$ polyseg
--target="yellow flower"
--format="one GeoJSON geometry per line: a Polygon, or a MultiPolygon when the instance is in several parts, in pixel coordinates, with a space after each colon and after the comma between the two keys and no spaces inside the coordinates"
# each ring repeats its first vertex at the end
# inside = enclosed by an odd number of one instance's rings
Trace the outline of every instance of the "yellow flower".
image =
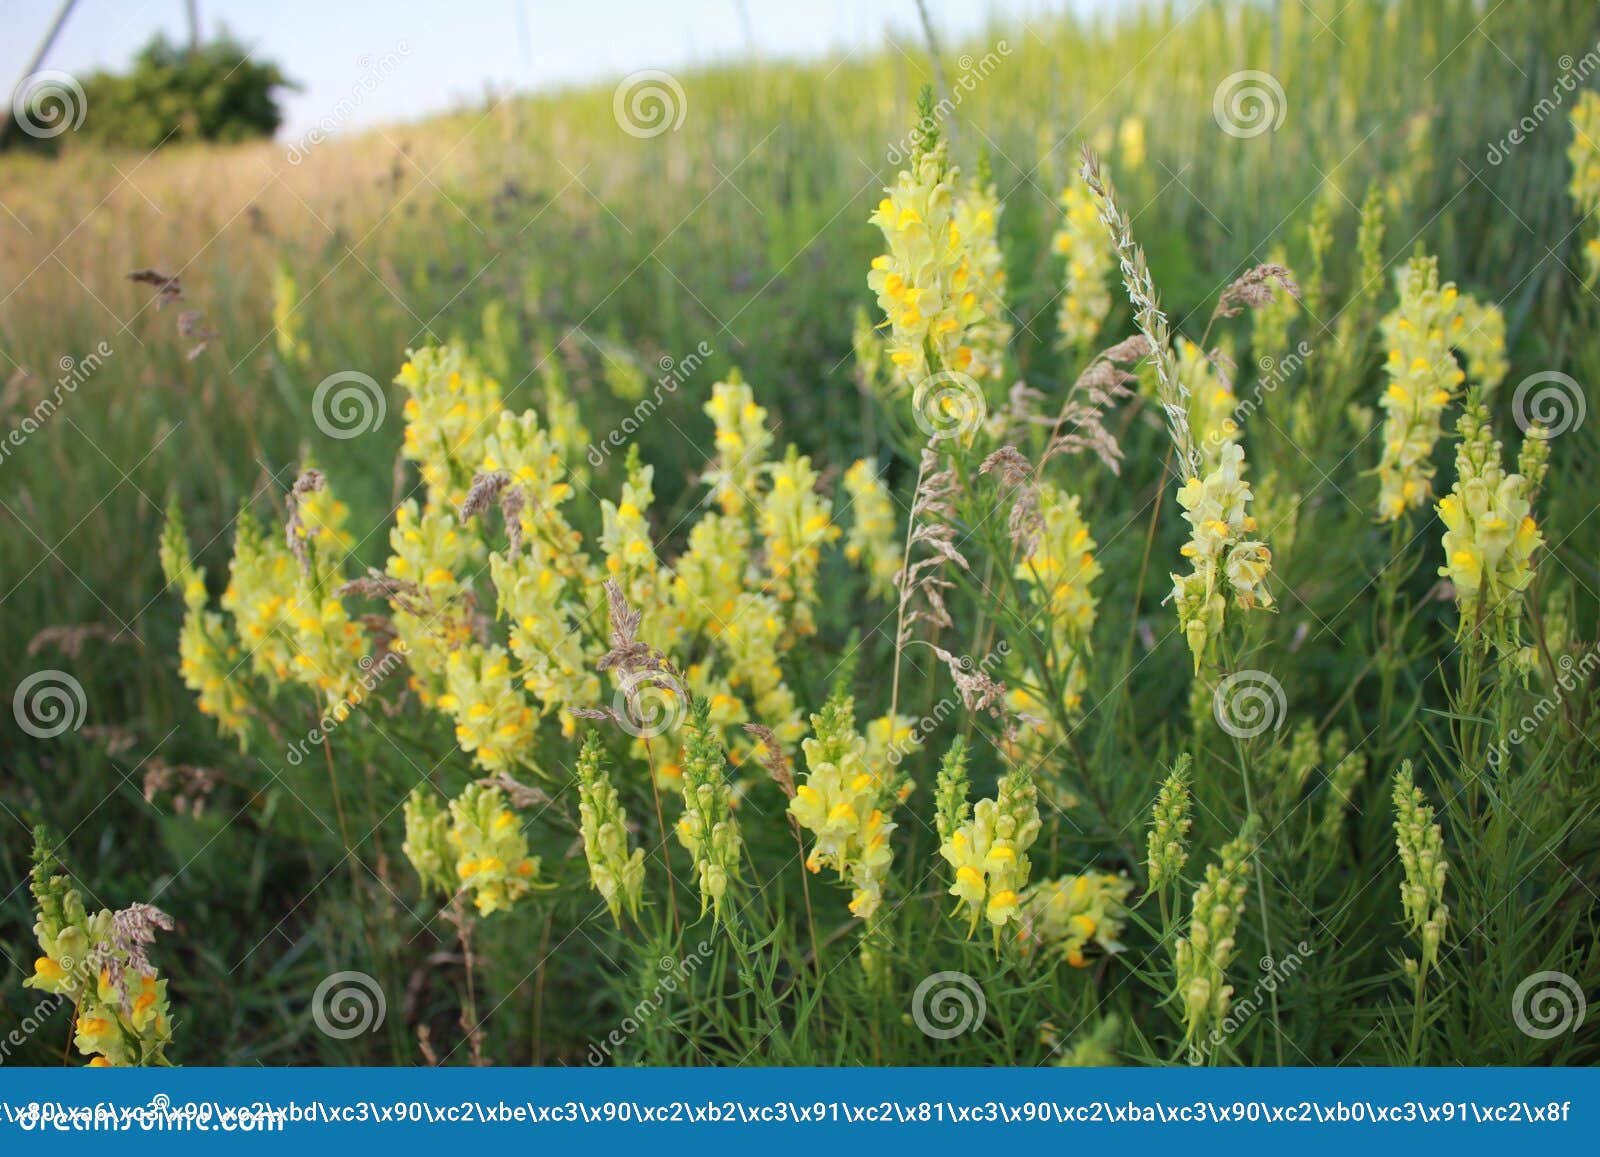
{"type": "Polygon", "coordinates": [[[1108,279],[1116,260],[1110,236],[1098,219],[1097,208],[1091,195],[1081,183],[1074,182],[1063,190],[1060,199],[1063,215],[1061,223],[1052,240],[1053,250],[1065,258],[1065,278],[1057,318],[1061,346],[1082,351],[1094,342],[1111,307],[1108,279]]]}
{"type": "Polygon", "coordinates": [[[949,164],[945,143],[929,131],[920,135],[907,169],[900,172],[869,220],[881,230],[889,250],[874,262],[867,279],[889,326],[888,346],[894,382],[902,388],[913,386],[936,370],[972,371],[974,352],[966,343],[967,331],[986,319],[974,284],[993,269],[979,270],[969,237],[964,237],[956,216],[957,170],[949,164]],[[928,350],[932,351],[938,365],[929,365],[928,350]]]}
{"type": "Polygon", "coordinates": [[[846,557],[864,570],[868,577],[870,591],[883,598],[894,592],[894,579],[902,563],[902,546],[896,537],[896,518],[888,489],[868,461],[861,459],[852,464],[843,476],[843,484],[851,499],[850,508],[853,521],[845,546],[846,557]]]}
{"type": "Polygon", "coordinates": [[[1216,466],[1202,478],[1190,477],[1179,490],[1178,502],[1191,526],[1190,540],[1181,550],[1193,567],[1188,575],[1172,574],[1173,598],[1198,671],[1209,644],[1220,635],[1230,603],[1242,610],[1272,607],[1273,599],[1265,584],[1271,567],[1271,552],[1264,542],[1250,536],[1257,525],[1248,512],[1253,495],[1243,477],[1244,450],[1236,441],[1222,445],[1216,466]]]}
{"type": "Polygon", "coordinates": [[[948,754],[940,771],[938,791],[940,854],[955,872],[950,892],[967,912],[973,930],[982,917],[994,928],[997,947],[1001,929],[1016,919],[1021,903],[1020,893],[1028,883],[1031,867],[1027,854],[1042,826],[1037,804],[1037,792],[1031,771],[1023,765],[1001,776],[995,797],[981,800],[973,808],[966,800],[966,758],[964,745],[958,745],[948,754]]]}
{"type": "Polygon", "coordinates": [[[455,734],[458,745],[490,772],[509,771],[520,765],[531,765],[537,717],[514,682],[509,657],[503,648],[472,643],[450,653],[446,668],[447,694],[440,696],[437,705],[455,716],[455,734]]]}
{"type": "Polygon", "coordinates": [[[873,772],[866,759],[867,744],[855,730],[853,702],[846,696],[836,696],[811,720],[815,734],[802,743],[808,771],[789,806],[790,816],[815,838],[805,866],[813,873],[827,866],[852,883],[851,912],[860,919],[870,918],[881,906],[884,884],[893,858],[888,836],[896,827],[885,814],[895,804],[887,777],[873,772]]]}
{"type": "Polygon", "coordinates": [[[1004,363],[1013,331],[1005,298],[1005,269],[998,238],[998,222],[1003,208],[996,187],[983,171],[987,167],[980,163],[980,176],[953,200],[953,243],[967,252],[967,277],[954,287],[964,290],[960,309],[935,321],[936,337],[947,339],[961,335],[972,356],[966,371],[979,381],[998,380],[1004,376],[1004,363]],[[976,298],[977,316],[967,324],[963,321],[969,305],[964,299],[968,293],[976,298]]]}
{"type": "Polygon", "coordinates": [[[1381,325],[1389,351],[1384,367],[1390,381],[1379,403],[1385,412],[1382,456],[1377,470],[1380,484],[1378,520],[1393,521],[1432,498],[1432,453],[1441,433],[1441,417],[1467,376],[1453,350],[1462,350],[1473,378],[1487,391],[1492,391],[1506,375],[1504,318],[1495,306],[1485,306],[1458,292],[1452,283],[1440,285],[1436,259],[1415,257],[1397,276],[1399,303],[1381,325]]]}
{"type": "Polygon", "coordinates": [[[458,345],[452,343],[413,351],[395,380],[411,394],[404,407],[406,422],[402,451],[407,459],[417,462],[432,505],[456,507],[462,502],[484,456],[486,442],[502,410],[501,390],[458,345]]]}
{"type": "Polygon", "coordinates": [[[795,630],[807,635],[815,631],[813,612],[817,599],[817,576],[820,565],[820,547],[839,539],[841,531],[831,520],[831,502],[815,492],[819,478],[808,459],[791,446],[785,460],[768,465],[772,488],[762,501],[757,521],[765,542],[769,589],[786,608],[795,630]]]}
{"type": "Polygon", "coordinates": [[[1092,944],[1110,955],[1124,949],[1118,938],[1126,920],[1125,900],[1132,888],[1132,881],[1124,876],[1107,873],[1090,872],[1041,882],[1028,890],[1023,900],[1019,934],[1026,950],[1036,946],[1057,949],[1074,968],[1086,965],[1085,949],[1092,944]]]}
{"type": "Polygon", "coordinates": [[[703,411],[713,419],[716,459],[703,478],[712,486],[712,496],[727,515],[741,514],[758,493],[760,477],[773,438],[766,426],[767,411],[755,403],[752,390],[734,371],[728,381],[715,383],[703,411]]]}
{"type": "MultiPolygon", "coordinates": [[[[1523,596],[1534,577],[1533,557],[1545,542],[1531,514],[1535,483],[1522,473],[1508,474],[1503,467],[1501,445],[1490,434],[1487,409],[1476,401],[1467,407],[1458,423],[1457,478],[1452,491],[1435,507],[1445,528],[1442,541],[1445,561],[1438,574],[1451,580],[1460,612],[1460,635],[1476,629],[1482,620],[1485,636],[1504,655],[1519,651],[1523,596]]],[[[1530,473],[1541,474],[1548,445],[1536,427],[1525,445],[1524,464],[1530,473]]]]}

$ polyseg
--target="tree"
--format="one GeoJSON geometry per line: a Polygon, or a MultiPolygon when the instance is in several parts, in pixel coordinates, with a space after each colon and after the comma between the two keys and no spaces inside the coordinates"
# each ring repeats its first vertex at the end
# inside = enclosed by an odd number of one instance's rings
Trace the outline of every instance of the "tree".
{"type": "Polygon", "coordinates": [[[283,121],[275,90],[295,87],[274,63],[255,60],[241,43],[225,32],[214,41],[191,50],[175,45],[159,34],[140,52],[127,73],[97,72],[81,79],[85,116],[79,129],[41,143],[13,130],[11,143],[58,146],[85,140],[109,147],[149,150],[180,141],[234,142],[272,135],[283,121]]]}

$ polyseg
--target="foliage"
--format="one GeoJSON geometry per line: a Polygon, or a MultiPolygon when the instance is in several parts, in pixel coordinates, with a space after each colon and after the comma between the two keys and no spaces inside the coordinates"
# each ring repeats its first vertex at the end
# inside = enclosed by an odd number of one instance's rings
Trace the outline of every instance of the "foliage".
{"type": "MultiPolygon", "coordinates": [[[[74,832],[64,858],[119,902],[158,887],[181,932],[162,944],[179,1060],[701,1063],[1583,1063],[1597,1059],[1594,1026],[1542,1038],[1522,1031],[1510,1003],[1525,978],[1555,970],[1595,987],[1597,858],[1595,520],[1572,468],[1596,452],[1592,420],[1527,453],[1509,384],[1541,369],[1600,376],[1565,123],[1546,123],[1511,166],[1471,175],[1457,164],[1514,121],[1564,46],[1594,42],[1593,11],[1557,4],[1501,17],[1470,4],[1356,4],[1317,10],[1360,57],[1290,8],[1276,69],[1293,100],[1283,130],[1245,141],[1218,134],[1207,98],[1223,75],[1267,58],[1271,27],[1250,4],[1041,28],[960,110],[863,185],[859,159],[912,121],[902,57],[692,75],[685,133],[643,142],[612,130],[610,89],[525,102],[408,131],[406,159],[371,139],[331,144],[284,177],[308,205],[339,207],[336,236],[243,176],[266,147],[164,156],[141,187],[161,202],[204,163],[218,191],[178,224],[121,199],[102,218],[152,266],[219,245],[184,275],[183,294],[217,332],[192,360],[135,286],[106,299],[132,323],[78,393],[118,402],[115,420],[69,400],[4,460],[7,688],[47,661],[82,676],[91,710],[78,732],[18,745],[6,809],[74,832]],[[1426,380],[1452,395],[1405,430],[1430,443],[1402,480],[1431,491],[1381,525],[1382,398],[1426,380]],[[1414,325],[1456,282],[1493,350],[1422,341],[1427,371],[1387,370],[1400,319],[1414,325]],[[362,970],[390,1000],[371,1034],[329,1037],[305,1015],[323,978],[362,970]],[[312,421],[318,380],[355,367],[375,378],[388,419],[347,439],[312,421]],[[918,988],[957,972],[984,998],[961,1032],[931,1031],[918,988]],[[1224,711],[1249,673],[1267,675],[1266,720],[1224,711]],[[593,197],[557,196],[552,156],[593,175],[593,197]],[[101,620],[75,657],[38,627],[101,620]],[[995,147],[994,184],[963,179],[981,132],[995,147]],[[1099,138],[1098,189],[1078,178],[1077,137],[1099,138]],[[1538,520],[1508,558],[1500,507],[1538,520]],[[707,158],[740,184],[713,213],[696,206],[720,183],[707,158]],[[1420,245],[1438,277],[1396,282],[1420,245]],[[933,396],[917,387],[947,370],[974,382],[933,396]],[[184,514],[169,532],[157,567],[164,492],[184,514]],[[180,768],[213,769],[202,808],[180,768]],[[1474,598],[1440,569],[1492,577],[1474,598]],[[853,302],[888,304],[854,334],[853,302]],[[1466,520],[1434,509],[1459,483],[1466,520]],[[194,713],[192,690],[231,734],[194,713]]],[[[23,237],[0,255],[25,288],[0,307],[0,348],[37,371],[90,348],[110,322],[23,237]]],[[[0,194],[41,235],[64,235],[107,173],[84,156],[57,204],[0,194]]],[[[136,262],[74,239],[62,259],[114,281],[136,262]]],[[[21,947],[35,918],[18,895],[4,909],[3,936],[21,947]]]]}

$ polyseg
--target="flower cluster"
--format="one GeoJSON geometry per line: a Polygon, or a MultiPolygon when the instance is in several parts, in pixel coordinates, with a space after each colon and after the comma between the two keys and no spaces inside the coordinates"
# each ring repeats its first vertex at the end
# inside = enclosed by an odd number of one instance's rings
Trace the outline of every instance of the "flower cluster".
{"type": "Polygon", "coordinates": [[[497,592],[499,612],[510,620],[510,649],[520,664],[522,684],[541,705],[543,714],[558,713],[563,733],[569,737],[574,733],[573,717],[563,709],[593,703],[600,695],[600,679],[586,666],[578,624],[587,612],[576,593],[577,581],[564,575],[549,549],[535,542],[525,558],[508,559],[496,553],[490,558],[490,572],[497,592]]]}
{"type": "MultiPolygon", "coordinates": [[[[655,608],[659,602],[660,567],[646,514],[654,502],[654,467],[639,463],[636,448],[631,451],[627,464],[627,473],[618,502],[601,501],[602,527],[600,542],[608,575],[620,581],[630,605],[655,608]]],[[[659,635],[663,616],[651,616],[648,628],[659,635]]]]}
{"type": "Polygon", "coordinates": [[[167,988],[145,953],[157,930],[171,930],[171,917],[148,905],[140,904],[115,912],[105,909],[91,915],[67,876],[55,873],[56,862],[43,830],[36,831],[31,889],[37,911],[34,932],[42,952],[24,986],[61,996],[75,1005],[75,1045],[92,1067],[166,1065],[165,1050],[172,1040],[167,988]]]}
{"type": "Polygon", "coordinates": [[[1497,308],[1483,305],[1459,293],[1453,283],[1440,285],[1436,259],[1416,257],[1396,275],[1400,303],[1381,323],[1388,350],[1385,369],[1389,382],[1380,403],[1385,412],[1382,454],[1379,466],[1379,521],[1394,521],[1431,498],[1432,452],[1441,434],[1441,416],[1468,377],[1453,351],[1461,349],[1476,380],[1487,391],[1494,389],[1506,372],[1504,321],[1497,308]]]}
{"type": "Polygon", "coordinates": [[[1190,539],[1180,551],[1193,565],[1189,575],[1172,575],[1174,600],[1197,672],[1210,644],[1221,636],[1229,603],[1241,609],[1270,608],[1274,603],[1265,583],[1271,568],[1271,551],[1264,542],[1252,537],[1258,526],[1248,511],[1253,493],[1243,477],[1244,451],[1237,442],[1223,444],[1216,464],[1203,478],[1191,476],[1178,491],[1178,502],[1191,526],[1190,539]]]}
{"type": "Polygon", "coordinates": [[[970,932],[983,917],[994,927],[997,946],[1002,928],[1016,919],[1032,869],[1027,854],[1042,826],[1037,803],[1037,790],[1030,769],[1014,768],[1000,777],[995,797],[982,799],[973,807],[967,800],[966,746],[958,742],[948,752],[938,776],[937,800],[939,811],[940,854],[954,871],[954,882],[949,890],[968,914],[970,932]]]}
{"type": "Polygon", "coordinates": [[[591,732],[584,741],[576,767],[579,795],[580,829],[592,884],[607,904],[613,918],[620,924],[623,908],[637,921],[644,880],[644,851],[638,847],[629,852],[627,818],[607,771],[605,751],[597,733],[591,732]]]}
{"type": "Polygon", "coordinates": [[[463,890],[471,892],[478,912],[484,916],[509,909],[528,892],[541,886],[539,857],[529,856],[528,846],[517,817],[501,787],[470,784],[448,806],[448,812],[440,808],[429,787],[417,787],[408,798],[404,807],[405,837],[402,849],[424,883],[452,897],[463,890]]]}
{"type": "Polygon", "coordinates": [[[531,767],[537,716],[513,680],[508,652],[497,645],[474,645],[449,653],[445,669],[446,693],[438,697],[437,706],[455,717],[455,735],[458,745],[490,772],[509,771],[522,765],[531,767]]]}
{"type": "Polygon", "coordinates": [[[757,523],[764,540],[771,592],[786,606],[794,629],[804,635],[815,632],[814,611],[817,600],[817,578],[821,557],[821,547],[838,539],[842,531],[831,520],[831,502],[816,491],[818,477],[808,456],[801,455],[791,446],[785,460],[769,464],[771,489],[762,497],[757,523]]]}
{"type": "Polygon", "coordinates": [[[394,380],[410,393],[402,411],[406,420],[403,454],[418,465],[431,505],[452,507],[461,505],[485,455],[486,443],[503,408],[499,383],[485,375],[460,346],[452,343],[413,351],[394,380]]]}
{"type": "Polygon", "coordinates": [[[582,536],[570,526],[561,508],[574,494],[567,463],[582,461],[568,452],[556,429],[542,425],[536,412],[530,409],[520,414],[504,411],[485,440],[482,458],[475,466],[475,476],[505,472],[508,486],[514,487],[520,501],[516,512],[523,540],[544,547],[549,560],[565,577],[588,576],[591,566],[582,548],[582,536]]]}
{"type": "Polygon", "coordinates": [[[998,381],[1003,377],[1006,357],[1013,331],[1005,298],[1005,268],[998,238],[998,223],[1002,208],[997,189],[989,175],[986,156],[980,162],[977,180],[956,198],[953,217],[956,236],[964,239],[974,291],[978,297],[978,317],[967,331],[966,343],[973,353],[968,372],[978,381],[998,381]]]}
{"type": "MultiPolygon", "coordinates": [[[[1441,827],[1434,820],[1434,809],[1425,803],[1423,793],[1415,786],[1410,762],[1406,761],[1396,774],[1393,792],[1396,844],[1403,871],[1400,893],[1408,930],[1421,946],[1423,971],[1437,962],[1438,951],[1448,920],[1449,910],[1443,899],[1450,865],[1444,853],[1441,827]]],[[[1408,968],[1415,967],[1415,962],[1408,961],[1408,968]]]]}
{"type": "Polygon", "coordinates": [[[196,693],[199,711],[215,719],[220,731],[244,741],[248,733],[248,702],[234,673],[245,660],[235,636],[229,630],[221,614],[207,609],[208,596],[204,569],[195,566],[179,509],[174,504],[169,507],[160,547],[160,561],[168,586],[180,590],[186,608],[179,638],[180,674],[186,686],[196,693]]]}
{"type": "Polygon", "coordinates": [[[969,238],[964,236],[956,218],[957,170],[949,163],[946,145],[933,129],[918,134],[908,170],[902,170],[871,217],[887,242],[888,252],[874,259],[867,282],[887,320],[889,359],[896,384],[910,387],[939,371],[973,372],[974,351],[967,343],[968,330],[984,321],[978,274],[974,271],[969,238]]]}
{"type": "Polygon", "coordinates": [[[708,717],[708,705],[704,699],[694,699],[684,729],[685,740],[681,767],[685,810],[677,825],[677,837],[693,858],[703,914],[709,909],[717,921],[725,920],[724,908],[730,883],[738,877],[743,844],[732,808],[732,794],[725,774],[726,758],[708,717]]]}
{"type": "Polygon", "coordinates": [[[868,460],[860,458],[843,475],[843,485],[851,500],[850,508],[854,519],[843,550],[847,559],[861,567],[867,575],[871,592],[880,596],[888,596],[894,592],[894,581],[902,563],[902,547],[896,538],[896,519],[890,494],[882,479],[868,460]]]}
{"type": "Polygon", "coordinates": [[[389,535],[391,551],[384,573],[398,584],[390,600],[392,626],[398,639],[404,643],[411,660],[409,685],[425,705],[434,706],[444,691],[448,655],[471,644],[473,637],[472,601],[466,572],[480,561],[484,549],[481,540],[462,529],[454,512],[432,506],[422,507],[410,499],[396,510],[396,522],[389,535]]]}
{"type": "Polygon", "coordinates": [[[1092,944],[1111,955],[1123,951],[1119,938],[1127,916],[1124,903],[1134,884],[1125,876],[1107,873],[1091,872],[1041,882],[1028,889],[1023,898],[1019,933],[1026,949],[1037,943],[1044,949],[1058,949],[1069,965],[1078,969],[1088,965],[1085,949],[1092,944]]]}
{"type": "Polygon", "coordinates": [[[1186,753],[1179,759],[1160,787],[1152,812],[1152,820],[1147,839],[1147,863],[1150,892],[1157,892],[1168,883],[1178,880],[1188,860],[1187,838],[1192,824],[1192,797],[1190,793],[1190,757],[1186,753]]]}
{"type": "Polygon", "coordinates": [[[1445,562],[1438,573],[1451,580],[1460,612],[1461,634],[1482,628],[1503,655],[1512,653],[1519,647],[1523,597],[1534,576],[1533,557],[1545,541],[1532,514],[1532,501],[1548,457],[1548,441],[1535,426],[1523,444],[1522,473],[1507,474],[1502,463],[1502,448],[1490,431],[1487,410],[1476,401],[1464,410],[1458,422],[1457,477],[1452,491],[1436,507],[1445,528],[1443,539],[1445,562]]]}
{"type": "MultiPolygon", "coordinates": [[[[1038,524],[1030,545],[1015,567],[1015,577],[1029,592],[1041,620],[1042,634],[1048,639],[1052,664],[1050,676],[1059,693],[1062,708],[1068,716],[1078,712],[1087,682],[1086,661],[1098,603],[1090,587],[1102,572],[1094,553],[1097,545],[1081,513],[1080,500],[1045,482],[1036,487],[1038,524]]],[[[1008,700],[1013,711],[1055,719],[1057,713],[1044,709],[1043,701],[1028,688],[1041,686],[1039,672],[1031,672],[1021,685],[1013,688],[1008,700]]]]}
{"type": "Polygon", "coordinates": [[[1065,280],[1057,318],[1057,327],[1062,346],[1080,351],[1087,350],[1098,336],[1111,307],[1108,279],[1115,262],[1115,253],[1111,240],[1098,220],[1098,208],[1091,194],[1083,185],[1075,182],[1066,186],[1059,197],[1064,219],[1052,239],[1053,250],[1065,258],[1065,280]]]}
{"type": "MultiPolygon", "coordinates": [[[[1569,191],[1580,218],[1590,221],[1600,209],[1600,93],[1584,89],[1570,115],[1573,137],[1567,153],[1572,169],[1569,191]]],[[[1600,279],[1600,234],[1591,230],[1583,249],[1586,268],[1586,279],[1591,285],[1600,279]]]]}
{"type": "Polygon", "coordinates": [[[714,384],[711,398],[703,408],[713,422],[716,459],[703,478],[712,488],[712,497],[727,515],[743,513],[750,498],[758,489],[758,478],[774,439],[767,427],[767,411],[755,402],[751,388],[735,372],[725,381],[714,384]]]}
{"type": "Polygon", "coordinates": [[[1253,816],[1239,836],[1220,849],[1219,862],[1207,865],[1204,882],[1194,892],[1188,934],[1177,942],[1175,953],[1176,991],[1183,1004],[1187,1041],[1196,1041],[1209,1025],[1220,1024],[1228,1014],[1233,988],[1226,981],[1226,970],[1236,951],[1236,936],[1245,905],[1244,879],[1250,873],[1258,826],[1253,816]]]}
{"type": "Polygon", "coordinates": [[[895,801],[883,777],[875,773],[866,760],[867,744],[856,731],[853,703],[847,696],[837,695],[811,720],[814,734],[802,743],[808,772],[789,805],[789,812],[801,828],[813,834],[814,843],[805,865],[812,872],[828,866],[852,884],[851,912],[861,919],[870,918],[879,908],[892,858],[889,835],[897,826],[886,818],[895,801]]]}

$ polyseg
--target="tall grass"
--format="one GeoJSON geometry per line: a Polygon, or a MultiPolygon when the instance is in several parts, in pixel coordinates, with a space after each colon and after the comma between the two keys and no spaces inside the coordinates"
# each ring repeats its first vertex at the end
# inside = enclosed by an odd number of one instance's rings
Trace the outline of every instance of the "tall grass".
{"type": "MultiPolygon", "coordinates": [[[[383,565],[401,425],[397,390],[381,431],[349,442],[323,436],[310,421],[312,388],[336,370],[392,379],[408,348],[454,337],[470,341],[506,385],[508,408],[534,405],[554,372],[598,435],[632,409],[606,382],[623,360],[644,368],[710,346],[708,363],[637,435],[659,495],[655,529],[675,555],[697,508],[711,430],[700,409],[709,384],[737,365],[790,439],[834,477],[861,455],[885,463],[904,512],[918,469],[893,422],[853,381],[852,322],[879,239],[867,225],[923,84],[939,80],[923,46],[903,44],[812,64],[752,63],[680,75],[689,106],[682,130],[641,142],[616,125],[610,85],[511,100],[318,146],[297,166],[271,145],[0,162],[0,352],[5,428],[17,428],[71,359],[112,351],[0,465],[0,689],[45,666],[68,669],[87,692],[87,727],[47,741],[6,729],[0,785],[0,928],[8,1021],[32,1007],[26,832],[40,820],[66,833],[67,864],[86,895],[107,906],[152,899],[180,921],[159,955],[182,1020],[175,1056],[187,1062],[417,1062],[419,1025],[457,1062],[460,954],[398,859],[398,802],[423,771],[462,780],[471,762],[457,752],[438,769],[411,760],[450,747],[444,723],[394,722],[395,738],[341,741],[336,777],[220,743],[175,674],[180,607],[164,596],[155,549],[168,500],[184,508],[201,564],[224,575],[240,504],[272,513],[309,453],[353,506],[359,564],[383,565]],[[320,978],[344,967],[371,972],[392,1000],[383,1033],[340,1042],[310,1028],[305,1004],[320,978]],[[141,788],[151,760],[217,768],[222,780],[199,817],[146,802],[141,788]],[[278,355],[271,288],[280,269],[296,282],[303,366],[278,355]],[[181,278],[186,300],[165,308],[127,273],[149,266],[181,278]],[[74,654],[36,634],[76,623],[106,627],[74,654]],[[179,335],[183,310],[203,313],[205,349],[179,335]]],[[[1355,217],[1370,187],[1389,195],[1384,277],[1420,247],[1465,289],[1501,305],[1510,323],[1512,377],[1558,368],[1587,384],[1600,372],[1594,300],[1567,266],[1582,234],[1566,194],[1568,128],[1554,115],[1501,165],[1484,157],[1600,37],[1592,4],[1353,3],[1152,5],[1112,18],[998,26],[941,62],[946,85],[988,54],[997,60],[947,126],[964,167],[987,151],[1002,195],[1017,373],[1053,394],[1080,368],[1054,347],[1056,193],[1076,172],[1078,145],[1142,120],[1148,158],[1116,176],[1176,330],[1199,340],[1219,288],[1281,246],[1311,294],[1297,334],[1329,351],[1345,304],[1366,287],[1358,284],[1355,217]],[[1218,132],[1211,101],[1222,78],[1247,67],[1271,72],[1287,97],[1282,128],[1247,140],[1218,132]],[[1317,271],[1309,224],[1333,231],[1317,271]]],[[[1506,1011],[1517,982],[1547,968],[1595,981],[1596,793],[1591,697],[1572,699],[1573,727],[1541,730],[1517,751],[1517,774],[1467,793],[1463,735],[1513,719],[1540,696],[1459,666],[1451,605],[1433,594],[1438,534],[1426,518],[1399,542],[1370,525],[1376,443],[1349,436],[1341,403],[1374,405],[1382,387],[1375,333],[1269,397],[1248,431],[1253,474],[1300,498],[1296,546],[1278,560],[1282,610],[1240,657],[1281,679],[1295,724],[1343,728],[1370,763],[1333,848],[1316,854],[1315,814],[1279,800],[1250,893],[1239,959],[1306,943],[1306,961],[1215,1059],[1249,1062],[1562,1062],[1595,1057],[1593,1032],[1546,1042],[1519,1032],[1506,1011]],[[1454,834],[1452,943],[1416,1011],[1403,980],[1388,776],[1406,757],[1454,834]]],[[[1103,964],[1090,976],[1018,968],[937,915],[947,901],[930,832],[908,822],[884,939],[887,971],[858,969],[843,903],[790,869],[750,902],[742,941],[708,935],[707,960],[610,1055],[649,1063],[1040,1063],[1114,1015],[1124,1059],[1181,1061],[1167,1010],[1173,919],[1141,907],[1128,938],[1138,967],[1103,964]],[[970,974],[993,1010],[984,1030],[938,1041],[906,1019],[906,993],[931,972],[970,974]]],[[[1091,863],[1135,872],[1155,788],[1182,753],[1193,757],[1194,873],[1232,836],[1289,731],[1238,744],[1191,710],[1190,662],[1161,602],[1180,540],[1157,426],[1129,419],[1123,476],[1070,466],[1106,571],[1088,709],[1063,759],[1077,799],[1046,822],[1048,875],[1091,863]]],[[[654,925],[642,944],[592,920],[593,896],[567,890],[517,918],[483,922],[477,944],[488,1055],[502,1061],[583,1063],[596,1040],[660,988],[662,959],[695,947],[701,932],[654,925]]],[[[1594,638],[1600,605],[1594,501],[1580,477],[1598,450],[1592,422],[1560,437],[1540,516],[1552,546],[1533,599],[1547,609],[1558,590],[1575,638],[1594,638]]],[[[840,568],[825,575],[821,645],[792,674],[806,708],[819,709],[848,651],[865,717],[885,709],[894,636],[840,568]]],[[[786,864],[795,854],[775,787],[745,802],[752,860],[786,864]]],[[[949,692],[941,672],[914,656],[904,696],[915,714],[949,692]]],[[[575,503],[589,523],[623,480],[613,456],[575,503]]],[[[37,1062],[58,1059],[65,1017],[23,1048],[37,1062]]],[[[1124,302],[1105,332],[1132,328],[1124,302]]]]}

